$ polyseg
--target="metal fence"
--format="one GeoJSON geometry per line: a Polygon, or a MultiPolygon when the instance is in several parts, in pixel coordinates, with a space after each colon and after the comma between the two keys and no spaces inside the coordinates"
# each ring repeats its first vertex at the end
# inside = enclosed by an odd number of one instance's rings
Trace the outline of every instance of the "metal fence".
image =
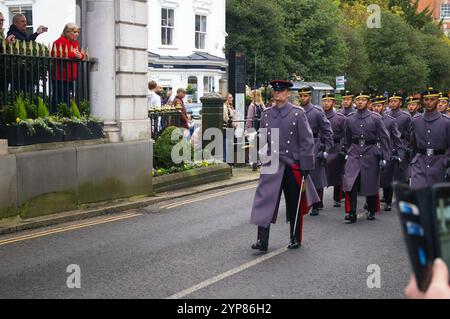
{"type": "Polygon", "coordinates": [[[171,126],[180,127],[181,125],[181,111],[176,110],[168,111],[158,111],[152,110],[149,112],[149,116],[151,123],[151,135],[154,140],[158,139],[167,127],[171,126]]]}
{"type": "Polygon", "coordinates": [[[83,59],[77,59],[69,58],[70,48],[60,46],[60,48],[47,46],[35,42],[15,41],[12,45],[7,45],[4,40],[0,47],[0,106],[12,105],[19,94],[23,95],[33,101],[40,96],[48,106],[51,114],[56,113],[57,104],[64,103],[70,105],[72,98],[79,106],[81,101],[89,101],[89,68],[91,63],[87,50],[82,49],[83,59]]]}

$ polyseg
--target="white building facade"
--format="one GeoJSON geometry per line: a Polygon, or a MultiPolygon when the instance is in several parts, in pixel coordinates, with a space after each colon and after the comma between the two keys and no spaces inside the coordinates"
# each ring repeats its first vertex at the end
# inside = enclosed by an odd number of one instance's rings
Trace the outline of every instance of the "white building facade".
{"type": "Polygon", "coordinates": [[[226,35],[226,0],[149,0],[149,78],[166,88],[170,87],[174,89],[191,87],[195,91],[194,100],[199,98],[210,92],[223,90],[227,77],[227,62],[225,58],[224,50],[226,35]]]}
{"type": "Polygon", "coordinates": [[[48,32],[39,36],[36,41],[47,45],[52,43],[59,38],[65,25],[70,22],[80,22],[80,7],[76,5],[76,0],[0,0],[0,10],[3,14],[5,19],[4,28],[5,26],[5,33],[9,30],[9,26],[12,24],[12,17],[18,13],[23,13],[27,18],[28,25],[27,29],[30,33],[35,32],[40,25],[48,26],[48,32]]]}

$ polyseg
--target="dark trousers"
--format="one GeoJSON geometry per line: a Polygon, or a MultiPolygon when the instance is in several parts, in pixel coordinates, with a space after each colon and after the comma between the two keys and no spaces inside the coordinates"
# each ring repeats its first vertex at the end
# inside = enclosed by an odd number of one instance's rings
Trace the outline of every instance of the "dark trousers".
{"type": "MultiPolygon", "coordinates": [[[[355,182],[351,191],[346,193],[346,213],[348,214],[352,213],[356,213],[357,207],[358,190],[360,189],[361,177],[361,175],[359,175],[355,182]]],[[[377,209],[377,195],[373,196],[370,196],[366,197],[368,206],[368,211],[372,213],[375,213],[377,209]]]]}
{"type": "Polygon", "coordinates": [[[323,204],[323,197],[324,191],[323,189],[320,189],[316,190],[318,195],[320,199],[320,202],[313,204],[313,208],[318,209],[320,209],[324,207],[323,204]]]}
{"type": "Polygon", "coordinates": [[[342,185],[338,185],[340,186],[334,186],[333,200],[336,202],[341,202],[342,198],[342,185]]]}
{"type": "Polygon", "coordinates": [[[298,213],[297,224],[295,233],[294,235],[294,230],[295,222],[297,214],[297,209],[299,201],[300,190],[300,186],[297,181],[291,167],[287,166],[286,167],[283,178],[282,187],[285,199],[287,219],[290,224],[290,237],[291,241],[294,237],[300,242],[302,241],[303,215],[299,212],[298,213]]]}
{"type": "Polygon", "coordinates": [[[387,206],[388,205],[392,205],[393,195],[393,188],[391,187],[385,187],[387,188],[383,188],[383,197],[385,198],[387,206]]]}

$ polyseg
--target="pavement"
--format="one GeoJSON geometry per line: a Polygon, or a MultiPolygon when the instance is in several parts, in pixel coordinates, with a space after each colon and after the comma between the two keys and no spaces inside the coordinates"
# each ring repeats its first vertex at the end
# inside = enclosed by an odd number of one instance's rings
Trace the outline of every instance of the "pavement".
{"type": "Polygon", "coordinates": [[[249,167],[237,167],[233,169],[233,176],[229,179],[221,181],[170,192],[159,193],[152,197],[137,197],[87,205],[84,205],[80,210],[66,212],[23,220],[16,218],[0,221],[0,235],[8,234],[66,223],[76,221],[93,218],[98,216],[115,214],[134,209],[138,209],[159,203],[163,201],[192,196],[198,194],[208,191],[230,187],[246,183],[257,181],[259,178],[259,172],[253,172],[249,167]]]}

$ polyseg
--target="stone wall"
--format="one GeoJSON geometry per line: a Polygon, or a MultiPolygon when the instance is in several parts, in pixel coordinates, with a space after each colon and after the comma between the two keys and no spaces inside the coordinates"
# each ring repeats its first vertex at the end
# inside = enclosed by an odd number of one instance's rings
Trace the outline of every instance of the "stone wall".
{"type": "Polygon", "coordinates": [[[28,218],[77,209],[79,205],[141,195],[147,196],[153,194],[152,183],[152,168],[153,148],[152,141],[143,141],[116,143],[103,143],[91,145],[76,145],[59,148],[36,151],[26,151],[5,155],[0,155],[0,219],[13,217],[28,218]]]}

